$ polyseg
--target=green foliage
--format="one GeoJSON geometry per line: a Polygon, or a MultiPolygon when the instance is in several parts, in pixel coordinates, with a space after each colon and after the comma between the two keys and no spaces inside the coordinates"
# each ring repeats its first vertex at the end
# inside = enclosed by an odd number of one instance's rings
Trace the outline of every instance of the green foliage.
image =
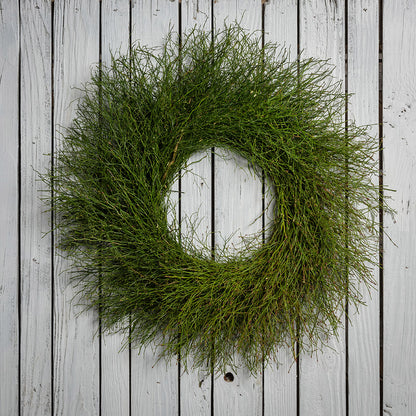
{"type": "Polygon", "coordinates": [[[346,302],[360,303],[360,288],[371,286],[372,269],[378,249],[380,195],[378,186],[370,180],[378,177],[377,142],[367,135],[366,129],[345,121],[346,96],[331,74],[332,68],[325,62],[309,58],[291,62],[286,51],[268,43],[262,49],[260,39],[233,25],[211,38],[211,34],[195,31],[184,37],[181,46],[170,37],[159,51],[136,45],[130,55],[114,58],[110,66],[96,71],[78,108],[77,116],[66,133],[61,150],[55,154],[55,166],[45,178],[52,189],[49,200],[56,214],[61,249],[72,259],[74,276],[90,306],[97,307],[104,329],[125,331],[126,339],[139,346],[158,338],[167,357],[174,357],[180,350],[182,359],[192,356],[194,365],[209,365],[217,369],[233,363],[233,354],[238,353],[247,367],[255,373],[261,366],[262,360],[276,359],[280,347],[298,343],[300,351],[315,349],[338,331],[346,302]],[[232,150],[260,168],[274,189],[275,205],[267,241],[255,251],[244,251],[222,262],[183,249],[178,238],[179,230],[171,230],[167,221],[167,198],[169,189],[192,153],[216,146],[232,150]]]}

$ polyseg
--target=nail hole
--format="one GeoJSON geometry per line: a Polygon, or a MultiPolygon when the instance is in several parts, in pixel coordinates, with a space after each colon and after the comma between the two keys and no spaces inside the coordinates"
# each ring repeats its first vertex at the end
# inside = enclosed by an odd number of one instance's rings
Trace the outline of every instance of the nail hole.
{"type": "Polygon", "coordinates": [[[227,372],[224,376],[224,380],[227,382],[233,382],[234,380],[234,376],[231,372],[227,372]]]}

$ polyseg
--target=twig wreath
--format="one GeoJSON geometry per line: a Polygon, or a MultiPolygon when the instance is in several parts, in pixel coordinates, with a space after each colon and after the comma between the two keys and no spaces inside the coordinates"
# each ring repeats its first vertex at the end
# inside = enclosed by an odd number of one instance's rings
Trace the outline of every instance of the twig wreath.
{"type": "Polygon", "coordinates": [[[340,327],[346,302],[358,304],[361,300],[360,288],[372,285],[372,272],[378,247],[378,212],[382,203],[378,186],[370,180],[379,175],[375,158],[379,144],[367,134],[367,129],[345,121],[346,94],[331,75],[332,69],[326,61],[302,59],[291,62],[286,51],[273,44],[262,45],[257,36],[248,34],[236,25],[214,34],[194,30],[177,43],[170,35],[160,51],[136,45],[129,56],[120,56],[95,72],[78,107],[76,118],[66,133],[60,151],[55,154],[55,164],[46,179],[51,188],[49,200],[56,214],[61,248],[72,260],[74,274],[89,305],[97,307],[103,329],[124,331],[127,341],[141,347],[156,339],[163,348],[163,356],[170,358],[180,353],[183,362],[192,355],[194,366],[207,365],[216,370],[233,363],[235,353],[252,372],[257,372],[264,360],[276,359],[279,348],[288,344],[295,351],[310,351],[325,343],[340,327]],[[232,150],[262,170],[263,177],[272,184],[274,196],[273,220],[265,232],[269,238],[254,251],[244,250],[226,260],[216,261],[215,257],[185,250],[179,241],[180,229],[172,230],[167,221],[167,199],[171,186],[192,154],[214,147],[232,150]]]}

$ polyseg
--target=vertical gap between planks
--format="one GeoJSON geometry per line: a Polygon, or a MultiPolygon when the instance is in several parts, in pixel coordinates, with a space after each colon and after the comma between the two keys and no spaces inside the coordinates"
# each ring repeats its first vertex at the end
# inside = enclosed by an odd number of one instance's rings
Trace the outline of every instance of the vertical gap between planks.
{"type": "MultiPolygon", "coordinates": [[[[211,151],[211,244],[212,258],[215,258],[215,196],[215,148],[212,148],[211,151]]],[[[214,341],[212,341],[212,348],[211,346],[212,354],[210,366],[211,374],[211,416],[214,416],[214,378],[215,361],[214,341]]]]}
{"type": "MultiPolygon", "coordinates": [[[[129,398],[129,416],[132,416],[132,357],[131,334],[131,319],[129,316],[129,327],[128,341],[129,363],[129,376],[128,380],[129,398]]],[[[128,50],[130,55],[130,63],[131,61],[132,39],[132,0],[129,0],[129,31],[128,29],[129,35],[128,44],[129,46],[128,50]]]]}
{"type": "MultiPolygon", "coordinates": [[[[98,407],[99,415],[102,415],[102,344],[103,340],[102,331],[101,306],[99,303],[98,336],[99,334],[98,341],[99,348],[98,355],[99,362],[98,387],[99,394],[98,401],[98,407]]],[[[99,3],[99,38],[98,42],[99,56],[98,65],[100,85],[99,90],[99,99],[101,102],[100,108],[102,105],[102,89],[101,85],[102,75],[102,1],[100,0],[99,3]]],[[[100,298],[102,295],[102,290],[100,285],[99,294],[100,298]]],[[[100,280],[102,277],[102,273],[100,270],[100,280]]]]}
{"type": "MultiPolygon", "coordinates": [[[[262,242],[264,246],[266,239],[265,231],[266,225],[266,212],[265,214],[266,206],[265,200],[266,186],[266,179],[265,174],[263,169],[262,172],[262,191],[261,189],[262,195],[262,242]]],[[[264,0],[261,0],[261,44],[262,50],[264,50],[265,42],[265,17],[266,5],[264,0]]],[[[263,351],[262,366],[262,383],[261,402],[261,412],[262,416],[265,416],[265,374],[264,376],[265,368],[265,362],[264,353],[263,351]]],[[[263,66],[264,64],[264,56],[263,58],[263,66]]]]}
{"type": "Polygon", "coordinates": [[[133,0],[129,0],[129,38],[128,42],[129,46],[129,51],[131,51],[132,45],[132,6],[133,8],[132,3],[133,0]]]}
{"type": "Polygon", "coordinates": [[[383,374],[384,364],[384,357],[383,353],[384,343],[384,263],[384,244],[383,227],[384,223],[383,212],[383,201],[384,195],[383,188],[384,184],[383,177],[383,171],[384,167],[383,158],[383,76],[383,28],[384,12],[383,8],[384,4],[383,0],[379,0],[379,40],[379,102],[379,186],[379,270],[379,306],[380,310],[379,323],[379,372],[380,376],[379,385],[379,390],[380,404],[379,406],[380,416],[383,416],[384,403],[383,382],[384,378],[383,374]]]}
{"type": "MultiPolygon", "coordinates": [[[[213,259],[215,256],[215,148],[211,148],[211,255],[213,259]]],[[[211,375],[211,395],[210,399],[211,405],[211,416],[214,416],[214,370],[215,366],[214,360],[215,356],[214,351],[214,345],[212,345],[212,356],[210,365],[211,375]]],[[[211,0],[211,42],[214,43],[214,6],[215,0],[211,0]]]]}
{"type": "Polygon", "coordinates": [[[18,187],[17,213],[18,217],[17,222],[18,244],[17,250],[18,254],[18,272],[17,293],[18,309],[17,307],[18,337],[18,394],[17,398],[18,406],[18,414],[21,415],[22,411],[21,390],[22,379],[21,368],[22,348],[21,341],[22,337],[21,330],[22,313],[21,300],[22,281],[21,264],[21,254],[22,250],[21,233],[22,228],[21,223],[22,204],[21,203],[22,181],[21,175],[22,163],[22,138],[21,105],[21,1],[19,0],[18,3],[18,20],[19,24],[18,31],[18,86],[17,90],[18,112],[18,150],[17,173],[17,189],[18,187]]]}
{"type": "MultiPolygon", "coordinates": [[[[295,353],[296,365],[296,416],[300,416],[300,359],[299,354],[300,356],[299,342],[296,342],[296,349],[295,353]]],[[[297,20],[296,25],[297,25],[296,29],[297,33],[296,37],[297,39],[297,50],[298,70],[299,72],[299,62],[301,53],[300,44],[300,1],[302,0],[297,0],[297,20]]]]}
{"type": "MultiPolygon", "coordinates": [[[[178,234],[180,240],[181,238],[181,231],[182,209],[182,171],[179,169],[178,188],[178,234]]],[[[179,77],[181,72],[181,62],[182,36],[182,4],[181,0],[178,0],[178,42],[179,52],[179,77]]],[[[182,415],[181,414],[181,353],[180,349],[179,347],[177,358],[177,371],[178,395],[177,400],[178,412],[178,416],[182,415]]],[[[179,333],[179,337],[181,336],[179,333]]]]}
{"type": "Polygon", "coordinates": [[[54,2],[52,0],[51,5],[51,73],[50,77],[51,85],[51,170],[52,176],[51,183],[51,212],[50,216],[51,226],[51,312],[51,380],[51,415],[55,415],[54,374],[54,309],[55,292],[54,288],[55,280],[55,267],[54,250],[55,244],[54,221],[54,204],[53,199],[54,195],[53,190],[54,160],[54,144],[55,140],[54,117],[55,113],[54,108],[55,103],[54,96],[55,91],[54,86],[54,72],[55,52],[54,45],[55,36],[54,32],[55,28],[54,22],[55,8],[54,2]]]}
{"type": "MultiPolygon", "coordinates": [[[[346,416],[350,415],[349,414],[349,362],[349,307],[348,284],[348,257],[346,260],[346,268],[347,294],[345,301],[345,375],[345,406],[346,416]]],[[[348,0],[345,0],[344,11],[344,59],[345,63],[344,74],[345,108],[345,135],[348,136],[348,61],[348,0]]],[[[345,196],[346,200],[346,205],[348,205],[348,159],[346,159],[346,182],[347,187],[345,196]]],[[[345,219],[346,225],[346,239],[345,243],[348,249],[348,230],[349,220],[347,215],[345,219]]]]}

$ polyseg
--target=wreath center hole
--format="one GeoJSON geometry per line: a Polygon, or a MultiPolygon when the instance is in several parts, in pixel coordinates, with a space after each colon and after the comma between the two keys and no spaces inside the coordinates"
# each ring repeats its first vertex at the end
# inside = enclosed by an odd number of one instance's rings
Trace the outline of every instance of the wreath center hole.
{"type": "Polygon", "coordinates": [[[209,150],[195,153],[190,157],[181,170],[180,180],[175,181],[170,191],[168,221],[171,228],[179,237],[184,250],[190,253],[198,253],[206,257],[210,257],[214,251],[216,261],[224,261],[243,252],[251,252],[258,248],[267,236],[266,230],[272,219],[272,195],[271,188],[263,178],[261,169],[234,152],[216,147],[213,151],[209,150]]]}

